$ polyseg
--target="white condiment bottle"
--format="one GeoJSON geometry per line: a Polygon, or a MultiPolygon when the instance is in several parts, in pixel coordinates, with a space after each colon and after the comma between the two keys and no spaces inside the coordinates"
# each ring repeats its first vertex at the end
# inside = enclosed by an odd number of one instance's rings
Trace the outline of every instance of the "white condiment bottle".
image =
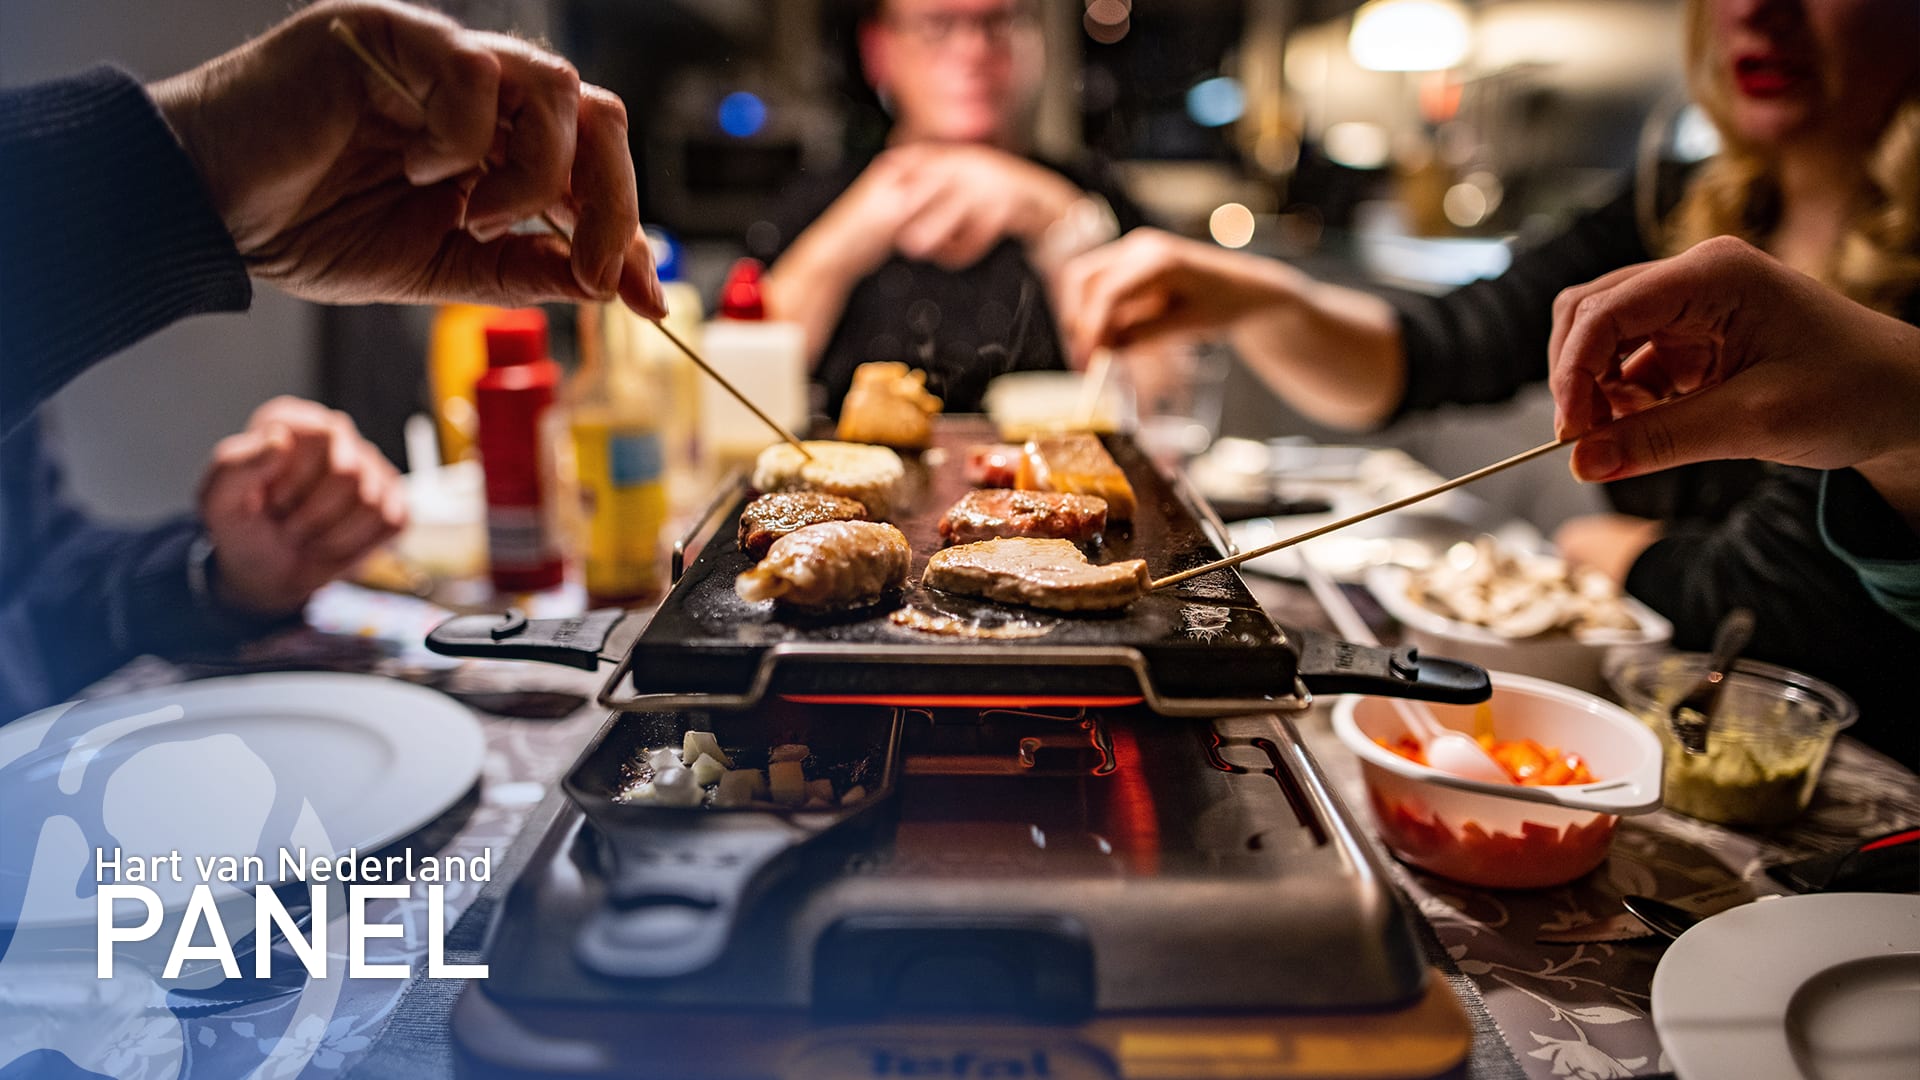
{"type": "MultiPolygon", "coordinates": [[[[736,261],[722,290],[717,317],[707,324],[703,337],[703,355],[710,365],[789,431],[805,432],[809,408],[805,334],[800,324],[767,319],[761,297],[761,264],[749,258],[736,261]]],[[[759,452],[779,438],[711,379],[702,381],[698,411],[702,454],[716,477],[739,465],[750,465],[759,452]]]]}

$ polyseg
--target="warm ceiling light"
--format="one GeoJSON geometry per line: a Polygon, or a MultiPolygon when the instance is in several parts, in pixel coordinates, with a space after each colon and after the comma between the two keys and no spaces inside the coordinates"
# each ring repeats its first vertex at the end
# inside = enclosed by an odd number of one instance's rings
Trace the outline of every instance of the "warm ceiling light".
{"type": "Polygon", "coordinates": [[[1371,0],[1356,11],[1347,44],[1354,62],[1364,69],[1379,71],[1419,71],[1442,70],[1458,66],[1469,50],[1471,32],[1466,9],[1454,0],[1371,0]]]}
{"type": "Polygon", "coordinates": [[[1213,210],[1209,220],[1209,232],[1213,239],[1222,246],[1235,249],[1244,247],[1252,240],[1255,230],[1255,217],[1248,208],[1238,203],[1226,203],[1213,210]]]}

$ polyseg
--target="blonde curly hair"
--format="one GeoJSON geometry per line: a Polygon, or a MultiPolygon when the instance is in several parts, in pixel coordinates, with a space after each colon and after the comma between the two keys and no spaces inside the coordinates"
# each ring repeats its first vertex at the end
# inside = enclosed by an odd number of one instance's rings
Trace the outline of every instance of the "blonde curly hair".
{"type": "MultiPolygon", "coordinates": [[[[1819,278],[1842,294],[1882,312],[1894,313],[1920,285],[1920,83],[1918,79],[1895,109],[1866,162],[1866,192],[1819,278]]],[[[1734,235],[1762,247],[1778,220],[1780,195],[1774,162],[1757,148],[1740,142],[1730,121],[1731,86],[1714,52],[1705,0],[1688,0],[1686,56],[1689,92],[1721,132],[1722,149],[1695,172],[1677,206],[1661,225],[1658,241],[1665,254],[1677,254],[1714,235],[1734,235]]]]}

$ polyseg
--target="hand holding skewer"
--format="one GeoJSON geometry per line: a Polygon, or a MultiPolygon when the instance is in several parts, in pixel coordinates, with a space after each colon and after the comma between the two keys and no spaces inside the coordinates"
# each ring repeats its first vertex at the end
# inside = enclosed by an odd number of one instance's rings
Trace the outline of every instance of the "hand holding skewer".
{"type": "MultiPolygon", "coordinates": [[[[812,456],[797,437],[763,411],[738,388],[722,376],[657,316],[651,316],[650,320],[670,342],[775,433],[809,461],[812,456]]],[[[328,31],[351,51],[375,77],[413,104],[424,116],[428,105],[416,94],[378,57],[366,48],[352,28],[343,18],[335,17],[329,22],[328,31]]],[[[548,210],[541,210],[537,216],[550,233],[570,246],[574,237],[548,210]]],[[[487,160],[481,159],[477,167],[483,175],[489,171],[487,160]]]]}

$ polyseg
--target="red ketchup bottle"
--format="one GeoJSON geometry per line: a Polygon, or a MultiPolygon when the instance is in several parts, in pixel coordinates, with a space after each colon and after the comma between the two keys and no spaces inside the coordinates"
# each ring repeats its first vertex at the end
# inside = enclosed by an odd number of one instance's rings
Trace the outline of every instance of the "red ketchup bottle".
{"type": "Polygon", "coordinates": [[[553,476],[548,415],[555,399],[562,372],[548,354],[546,317],[538,308],[503,311],[489,317],[484,329],[489,367],[474,386],[479,446],[484,477],[490,571],[494,588],[501,593],[533,592],[556,587],[563,582],[564,566],[554,509],[557,494],[553,476]]]}

